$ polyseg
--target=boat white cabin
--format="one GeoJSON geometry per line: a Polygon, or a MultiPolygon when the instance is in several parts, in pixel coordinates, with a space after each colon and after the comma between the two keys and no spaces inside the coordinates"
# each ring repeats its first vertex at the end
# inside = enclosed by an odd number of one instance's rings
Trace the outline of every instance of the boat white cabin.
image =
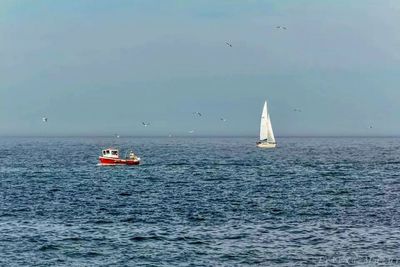
{"type": "Polygon", "coordinates": [[[119,153],[118,149],[109,148],[107,149],[106,149],[102,151],[102,155],[103,157],[112,158],[119,158],[119,153]]]}

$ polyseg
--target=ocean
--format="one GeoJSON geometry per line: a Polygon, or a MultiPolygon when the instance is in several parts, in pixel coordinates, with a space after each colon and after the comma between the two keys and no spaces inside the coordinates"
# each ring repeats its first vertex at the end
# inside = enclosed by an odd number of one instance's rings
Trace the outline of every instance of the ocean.
{"type": "Polygon", "coordinates": [[[0,143],[0,266],[349,266],[400,266],[400,138],[278,138],[278,149],[264,150],[255,147],[256,138],[60,138],[22,138],[2,137],[0,143]],[[112,145],[126,151],[132,148],[142,159],[141,166],[98,166],[98,157],[102,149],[112,145]]]}

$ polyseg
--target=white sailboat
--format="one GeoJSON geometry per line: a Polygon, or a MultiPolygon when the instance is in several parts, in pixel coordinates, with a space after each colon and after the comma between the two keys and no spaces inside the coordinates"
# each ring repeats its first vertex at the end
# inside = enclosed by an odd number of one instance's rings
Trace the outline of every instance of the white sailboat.
{"type": "Polygon", "coordinates": [[[268,112],[267,105],[267,101],[265,101],[263,109],[261,118],[260,131],[260,140],[261,141],[257,142],[257,147],[264,148],[274,148],[276,147],[276,143],[273,131],[270,117],[268,112]]]}

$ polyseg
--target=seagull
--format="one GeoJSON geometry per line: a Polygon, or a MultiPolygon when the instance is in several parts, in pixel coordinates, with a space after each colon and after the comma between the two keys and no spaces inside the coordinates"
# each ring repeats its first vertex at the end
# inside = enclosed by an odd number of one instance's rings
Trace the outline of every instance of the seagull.
{"type": "Polygon", "coordinates": [[[187,133],[192,134],[196,131],[192,130],[191,130],[187,133]]]}
{"type": "Polygon", "coordinates": [[[148,127],[150,124],[151,123],[142,122],[142,124],[144,127],[148,127]]]}
{"type": "Polygon", "coordinates": [[[46,117],[44,117],[43,116],[42,121],[46,123],[48,120],[48,118],[46,117]]]}
{"type": "Polygon", "coordinates": [[[294,112],[302,112],[302,110],[297,108],[293,109],[294,112]]]}
{"type": "Polygon", "coordinates": [[[193,115],[198,116],[200,116],[201,118],[202,114],[203,113],[197,112],[193,112],[193,115]]]}
{"type": "Polygon", "coordinates": [[[277,29],[280,29],[287,30],[287,27],[283,26],[276,26],[277,29]]]}
{"type": "Polygon", "coordinates": [[[232,47],[232,44],[228,43],[230,42],[225,42],[227,46],[232,47]]]}
{"type": "Polygon", "coordinates": [[[372,127],[374,126],[369,126],[370,129],[374,128],[372,127]]]}
{"type": "Polygon", "coordinates": [[[224,118],[221,118],[219,119],[223,122],[224,122],[228,121],[224,118]]]}

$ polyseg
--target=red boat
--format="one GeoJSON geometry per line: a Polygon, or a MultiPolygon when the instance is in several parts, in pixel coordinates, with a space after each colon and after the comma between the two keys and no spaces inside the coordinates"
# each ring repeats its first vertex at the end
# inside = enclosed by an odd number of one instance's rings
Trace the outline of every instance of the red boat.
{"type": "Polygon", "coordinates": [[[110,148],[109,148],[102,151],[102,156],[99,157],[100,165],[139,165],[140,163],[140,158],[135,155],[132,151],[129,153],[129,157],[124,158],[120,158],[118,149],[110,148]]]}

